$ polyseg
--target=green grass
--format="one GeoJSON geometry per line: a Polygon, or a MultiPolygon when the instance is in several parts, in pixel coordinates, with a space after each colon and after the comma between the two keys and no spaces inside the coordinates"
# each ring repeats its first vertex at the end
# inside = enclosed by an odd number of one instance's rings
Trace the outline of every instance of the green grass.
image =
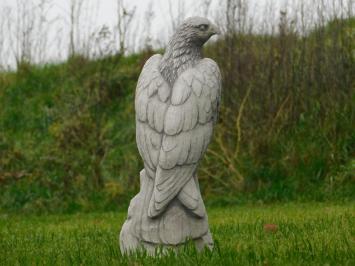
{"type": "Polygon", "coordinates": [[[120,255],[118,244],[118,234],[126,214],[122,212],[36,216],[8,215],[4,214],[0,216],[0,265],[7,265],[256,265],[355,265],[355,205],[316,204],[312,203],[304,204],[293,204],[230,207],[209,209],[209,215],[211,228],[217,247],[211,252],[197,253],[191,248],[187,248],[177,255],[172,253],[160,258],[154,258],[141,254],[128,257],[120,255]],[[275,224],[279,227],[276,232],[268,232],[264,230],[264,224],[275,224]]]}
{"type": "MultiPolygon", "coordinates": [[[[355,107],[354,50],[355,36],[352,32],[355,18],[342,20],[335,20],[325,25],[319,25],[306,37],[291,30],[288,34],[260,35],[239,33],[225,36],[205,47],[205,56],[214,59],[221,69],[223,89],[219,121],[214,131],[214,135],[197,173],[205,200],[214,202],[217,197],[222,201],[257,202],[271,203],[277,201],[355,201],[355,107]]],[[[135,142],[135,122],[134,99],[137,80],[145,61],[156,51],[145,51],[127,56],[114,55],[93,60],[77,54],[61,64],[32,65],[26,62],[20,65],[16,72],[0,72],[0,211],[26,213],[65,213],[99,211],[114,211],[139,190],[139,172],[144,167],[135,142]]]]}

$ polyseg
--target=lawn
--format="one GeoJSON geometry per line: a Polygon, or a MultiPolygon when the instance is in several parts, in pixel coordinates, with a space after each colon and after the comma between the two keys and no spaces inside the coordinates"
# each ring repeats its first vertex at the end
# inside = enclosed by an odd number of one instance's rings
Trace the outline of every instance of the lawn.
{"type": "Polygon", "coordinates": [[[0,214],[0,265],[7,265],[256,265],[355,265],[355,206],[351,204],[343,204],[293,203],[287,204],[239,206],[220,208],[212,208],[208,209],[211,228],[216,244],[212,252],[197,253],[189,247],[177,255],[172,253],[160,258],[147,257],[144,253],[127,257],[120,254],[118,244],[118,234],[125,217],[125,212],[93,213],[85,213],[62,215],[30,216],[0,214]]]}

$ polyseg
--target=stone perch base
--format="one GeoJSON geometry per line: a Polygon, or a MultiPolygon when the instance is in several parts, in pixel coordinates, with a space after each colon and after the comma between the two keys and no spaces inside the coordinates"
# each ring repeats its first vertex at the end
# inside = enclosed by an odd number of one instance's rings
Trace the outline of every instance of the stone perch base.
{"type": "Polygon", "coordinates": [[[201,218],[195,215],[187,209],[176,199],[172,200],[166,210],[159,216],[153,219],[148,217],[148,207],[154,186],[154,180],[147,176],[144,169],[140,173],[140,191],[131,201],[129,206],[127,219],[123,225],[119,237],[121,253],[130,253],[139,250],[146,250],[149,255],[154,255],[158,246],[163,250],[168,249],[175,249],[177,250],[189,240],[194,241],[195,245],[198,250],[202,250],[206,247],[210,249],[213,247],[213,241],[209,230],[208,223],[207,213],[201,218]]]}

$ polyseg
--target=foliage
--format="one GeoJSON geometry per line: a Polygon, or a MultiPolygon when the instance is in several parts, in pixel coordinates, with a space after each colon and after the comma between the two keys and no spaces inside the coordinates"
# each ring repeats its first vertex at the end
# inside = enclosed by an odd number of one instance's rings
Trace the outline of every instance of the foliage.
{"type": "Polygon", "coordinates": [[[355,118],[354,45],[355,37],[353,33],[354,18],[347,20],[334,20],[325,27],[318,26],[306,36],[302,36],[291,30],[271,36],[264,36],[233,34],[227,35],[225,39],[207,49],[207,53],[219,63],[224,79],[223,104],[221,112],[220,123],[216,131],[214,140],[201,170],[205,189],[219,194],[238,191],[250,193],[256,192],[257,198],[268,201],[298,199],[302,197],[323,200],[335,196],[350,197],[354,195],[355,118]]]}
{"type": "Polygon", "coordinates": [[[118,238],[118,232],[126,213],[100,213],[65,215],[35,216],[0,216],[0,265],[7,265],[156,265],[353,265],[355,261],[354,229],[355,227],[354,206],[348,205],[341,206],[320,204],[287,204],[285,205],[255,206],[234,207],[230,209],[222,208],[216,208],[208,210],[211,225],[211,229],[215,242],[215,250],[198,253],[191,246],[186,246],[179,254],[169,253],[165,256],[154,258],[141,253],[130,256],[122,256],[119,251],[118,238]]]}
{"type": "MultiPolygon", "coordinates": [[[[293,31],[281,32],[277,35],[229,34],[217,42],[209,44],[204,53],[220,64],[223,77],[223,101],[220,118],[213,140],[201,165],[199,175],[204,196],[213,203],[224,197],[223,202],[248,201],[329,200],[354,200],[355,183],[354,168],[355,153],[354,36],[350,31],[355,19],[333,21],[327,27],[318,27],[305,37],[293,31]]],[[[135,143],[134,112],[134,89],[141,67],[153,52],[147,51],[128,56],[112,55],[93,60],[78,55],[61,64],[40,66],[23,64],[16,73],[0,73],[0,210],[18,210],[29,212],[52,212],[100,209],[109,210],[125,206],[130,198],[139,188],[139,172],[142,166],[135,143]]]]}
{"type": "Polygon", "coordinates": [[[140,58],[136,56],[124,57],[107,57],[94,62],[78,56],[70,59],[67,64],[39,67],[33,66],[25,72],[21,71],[8,75],[9,85],[3,89],[1,117],[1,141],[3,148],[0,154],[1,167],[0,176],[2,195],[1,206],[6,209],[45,210],[50,208],[70,210],[92,208],[89,202],[107,201],[106,207],[121,198],[123,193],[128,194],[123,188],[130,191],[129,176],[140,169],[134,142],[134,125],[133,94],[135,83],[139,73],[140,58]]]}

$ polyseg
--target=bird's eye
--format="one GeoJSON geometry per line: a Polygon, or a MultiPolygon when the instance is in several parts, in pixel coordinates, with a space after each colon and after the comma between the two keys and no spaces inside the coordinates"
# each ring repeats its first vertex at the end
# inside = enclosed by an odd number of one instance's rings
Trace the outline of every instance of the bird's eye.
{"type": "Polygon", "coordinates": [[[203,25],[199,25],[199,29],[203,31],[207,30],[208,26],[207,24],[201,24],[203,25]]]}

